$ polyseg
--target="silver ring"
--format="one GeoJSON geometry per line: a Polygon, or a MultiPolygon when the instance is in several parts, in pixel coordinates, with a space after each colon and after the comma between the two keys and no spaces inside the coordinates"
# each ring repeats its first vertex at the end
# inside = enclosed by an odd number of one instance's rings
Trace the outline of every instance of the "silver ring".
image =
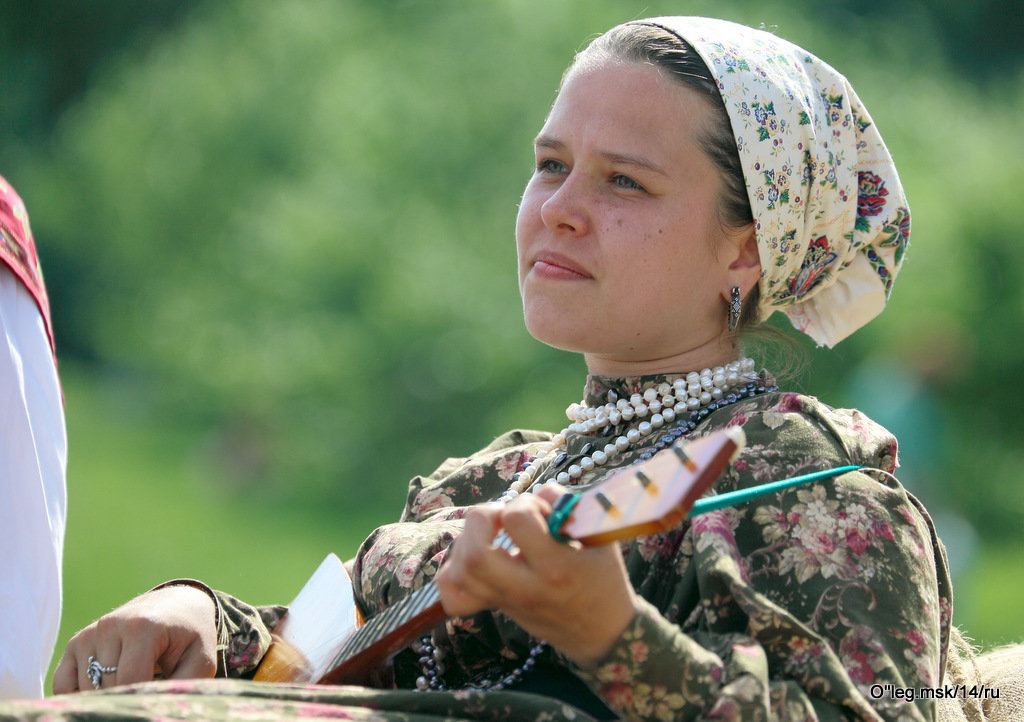
{"type": "Polygon", "coordinates": [[[101,689],[102,683],[102,675],[106,673],[114,673],[117,669],[116,665],[112,666],[102,666],[94,656],[89,656],[87,664],[86,674],[92,683],[95,689],[101,689]]]}

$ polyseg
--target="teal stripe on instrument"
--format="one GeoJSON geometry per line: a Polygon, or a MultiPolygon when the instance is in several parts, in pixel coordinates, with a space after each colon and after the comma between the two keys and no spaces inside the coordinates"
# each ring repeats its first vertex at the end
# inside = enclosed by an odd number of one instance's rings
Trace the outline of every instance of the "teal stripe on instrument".
{"type": "Polygon", "coordinates": [[[694,503],[693,508],[687,516],[688,518],[696,515],[723,508],[740,504],[757,497],[794,486],[824,478],[829,478],[863,468],[857,465],[846,465],[776,481],[700,499],[694,503]]]}
{"type": "MultiPolygon", "coordinates": [[[[864,468],[858,465],[847,465],[788,478],[697,500],[688,514],[687,518],[711,511],[741,504],[757,497],[813,481],[829,478],[864,468]]],[[[573,510],[582,497],[581,493],[563,495],[556,503],[548,519],[549,531],[556,540],[563,542],[570,541],[560,531],[561,527],[571,515],[573,510]]]]}
{"type": "Polygon", "coordinates": [[[562,543],[568,543],[571,539],[563,535],[560,530],[562,526],[570,516],[573,510],[582,497],[580,493],[562,495],[555,503],[547,521],[550,534],[558,541],[562,543]]]}

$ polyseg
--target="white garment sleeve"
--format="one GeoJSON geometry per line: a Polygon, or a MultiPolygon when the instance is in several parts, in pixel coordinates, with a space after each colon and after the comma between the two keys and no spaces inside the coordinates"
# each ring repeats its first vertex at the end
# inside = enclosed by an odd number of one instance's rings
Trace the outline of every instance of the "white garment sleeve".
{"type": "Polygon", "coordinates": [[[41,314],[31,295],[5,266],[0,263],[0,623],[0,699],[41,697],[56,639],[61,611],[62,557],[66,517],[66,472],[67,444],[63,404],[57,373],[41,314]]]}

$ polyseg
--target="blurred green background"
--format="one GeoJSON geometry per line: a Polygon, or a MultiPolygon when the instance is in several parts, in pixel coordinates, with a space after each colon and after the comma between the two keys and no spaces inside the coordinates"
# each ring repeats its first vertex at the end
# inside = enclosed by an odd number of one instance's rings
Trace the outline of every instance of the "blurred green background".
{"type": "Polygon", "coordinates": [[[169,577],[196,576],[256,603],[287,602],[329,550],[347,558],[372,527],[398,517],[408,478],[432,470],[445,456],[469,453],[509,427],[560,428],[565,406],[579,397],[585,371],[579,359],[532,342],[522,327],[514,269],[513,227],[516,204],[532,166],[531,139],[541,124],[565,64],[586,40],[621,20],[657,14],[707,14],[771,29],[835,64],[851,78],[897,159],[915,212],[910,253],[885,315],[829,353],[805,346],[810,365],[786,386],[864,410],[901,436],[902,480],[932,508],[951,555],[957,586],[956,620],[985,645],[1024,637],[1021,418],[1024,323],[1024,251],[1018,221],[1024,184],[1024,16],[1016,0],[836,0],[633,2],[625,0],[347,1],[3,0],[0,4],[0,169],[27,202],[50,290],[66,397],[70,447],[64,620],[57,655],[73,632],[116,604],[169,577]]]}

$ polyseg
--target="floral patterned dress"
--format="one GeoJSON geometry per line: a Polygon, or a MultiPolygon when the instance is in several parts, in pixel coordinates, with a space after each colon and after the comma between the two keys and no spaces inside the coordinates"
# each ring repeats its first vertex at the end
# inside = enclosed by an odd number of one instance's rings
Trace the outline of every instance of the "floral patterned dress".
{"type": "MultiPolygon", "coordinates": [[[[858,411],[834,409],[807,395],[769,391],[723,405],[706,416],[689,438],[734,425],[743,427],[748,444],[710,492],[720,493],[802,473],[855,463],[865,469],[765,496],[741,506],[702,514],[667,532],[622,543],[628,574],[643,600],[643,608],[604,659],[595,668],[579,669],[546,647],[515,686],[500,692],[465,691],[475,681],[498,678],[523,664],[536,642],[498,611],[446,622],[432,633],[433,646],[444,656],[444,684],[453,691],[414,691],[422,660],[409,649],[394,657],[395,690],[346,686],[270,685],[240,679],[152,683],[0,706],[0,719],[268,719],[322,717],[367,720],[579,720],[609,718],[633,720],[733,720],[934,719],[934,701],[902,698],[892,690],[939,687],[951,628],[952,598],[944,550],[923,507],[895,481],[896,439],[858,411]]],[[[354,557],[353,580],[358,603],[371,617],[432,578],[459,532],[466,507],[501,496],[515,472],[543,446],[549,434],[513,430],[469,458],[449,459],[430,475],[412,480],[401,520],[373,531],[354,557]]],[[[221,652],[219,677],[250,677],[269,643],[269,631],[285,608],[255,608],[217,591],[221,652]]],[[[609,390],[627,396],[673,377],[590,378],[585,389],[589,405],[604,404],[609,390]]],[[[617,428],[569,438],[565,454],[548,462],[561,468],[623,432],[617,428]]],[[[628,464],[671,429],[668,424],[612,464],[581,477],[581,484],[594,484],[610,467],[628,464]]]]}

